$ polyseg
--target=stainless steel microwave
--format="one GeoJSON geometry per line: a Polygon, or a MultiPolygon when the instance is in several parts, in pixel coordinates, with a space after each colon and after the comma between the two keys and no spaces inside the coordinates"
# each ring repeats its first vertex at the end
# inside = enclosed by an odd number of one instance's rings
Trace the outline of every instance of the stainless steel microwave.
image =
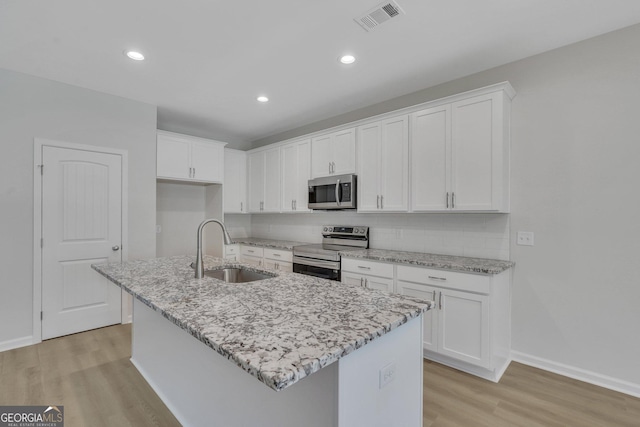
{"type": "Polygon", "coordinates": [[[332,209],[355,209],[357,197],[357,177],[353,174],[348,174],[344,175],[337,175],[313,179],[308,181],[308,189],[309,193],[308,204],[309,209],[327,210],[332,209]]]}

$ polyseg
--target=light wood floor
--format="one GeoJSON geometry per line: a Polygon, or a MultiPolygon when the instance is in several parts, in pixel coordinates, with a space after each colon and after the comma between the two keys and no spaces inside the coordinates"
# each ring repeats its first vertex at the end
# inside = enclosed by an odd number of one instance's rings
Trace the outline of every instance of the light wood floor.
{"type": "MultiPolygon", "coordinates": [[[[180,425],[129,361],[131,346],[131,325],[119,325],[51,340],[36,345],[0,353],[0,405],[64,405],[66,427],[105,426],[176,426],[180,425]]],[[[640,426],[640,399],[635,398],[513,362],[498,385],[431,362],[424,361],[424,427],[471,426],[595,426],[640,426]]]]}

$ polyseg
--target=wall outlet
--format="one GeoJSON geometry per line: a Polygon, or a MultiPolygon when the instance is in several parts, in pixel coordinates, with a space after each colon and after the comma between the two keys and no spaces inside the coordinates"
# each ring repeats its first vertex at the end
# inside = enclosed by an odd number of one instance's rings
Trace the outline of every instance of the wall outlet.
{"type": "Polygon", "coordinates": [[[396,366],[394,362],[393,362],[380,369],[379,374],[379,388],[381,389],[389,383],[395,378],[396,366]]]}
{"type": "Polygon", "coordinates": [[[517,244],[520,245],[530,246],[534,246],[534,233],[532,232],[519,231],[517,234],[517,244]]]}

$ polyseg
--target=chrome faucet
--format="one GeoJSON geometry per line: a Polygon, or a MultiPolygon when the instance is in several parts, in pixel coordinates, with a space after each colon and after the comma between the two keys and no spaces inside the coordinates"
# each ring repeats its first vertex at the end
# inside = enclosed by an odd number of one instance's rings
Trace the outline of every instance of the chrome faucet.
{"type": "Polygon", "coordinates": [[[196,257],[195,274],[195,278],[199,279],[204,277],[204,269],[202,247],[202,235],[204,227],[209,223],[214,222],[220,225],[223,233],[224,244],[227,245],[233,244],[233,242],[227,231],[225,226],[221,221],[212,218],[204,220],[199,226],[197,232],[197,250],[196,257]]]}

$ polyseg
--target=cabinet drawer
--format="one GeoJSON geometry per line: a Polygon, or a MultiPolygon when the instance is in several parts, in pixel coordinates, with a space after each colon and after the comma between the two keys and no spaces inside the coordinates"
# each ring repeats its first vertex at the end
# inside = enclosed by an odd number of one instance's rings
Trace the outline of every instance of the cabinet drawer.
{"type": "Polygon", "coordinates": [[[252,246],[248,246],[242,245],[240,249],[242,255],[250,256],[254,257],[258,257],[262,258],[264,255],[264,249],[261,247],[252,246]]]}
{"type": "Polygon", "coordinates": [[[225,248],[225,255],[236,255],[239,253],[239,249],[238,245],[226,245],[225,248]]]}
{"type": "Polygon", "coordinates": [[[281,261],[292,262],[293,256],[291,251],[274,249],[268,248],[264,248],[264,257],[272,260],[281,261]]]}
{"type": "Polygon", "coordinates": [[[356,272],[362,274],[371,275],[393,279],[394,275],[394,265],[386,263],[376,262],[358,259],[342,259],[341,264],[341,269],[344,271],[356,272]]]}
{"type": "Polygon", "coordinates": [[[404,281],[427,285],[454,289],[464,291],[485,294],[490,294],[490,288],[491,278],[487,276],[424,268],[399,265],[397,268],[397,279],[404,281]]]}

